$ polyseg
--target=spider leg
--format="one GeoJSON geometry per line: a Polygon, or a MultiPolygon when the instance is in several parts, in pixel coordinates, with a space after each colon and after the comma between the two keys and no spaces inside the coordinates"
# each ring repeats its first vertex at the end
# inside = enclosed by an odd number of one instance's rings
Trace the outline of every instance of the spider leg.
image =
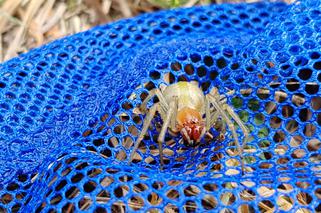
{"type": "Polygon", "coordinates": [[[220,105],[216,99],[212,95],[208,94],[210,100],[214,107],[220,114],[227,124],[232,133],[234,139],[239,153],[241,159],[242,173],[243,175],[245,170],[244,166],[243,157],[243,152],[242,148],[241,148],[239,143],[238,138],[233,122],[229,119],[227,115],[224,111],[224,110],[220,105]]]}
{"type": "Polygon", "coordinates": [[[147,103],[156,95],[158,97],[159,101],[160,104],[162,109],[165,111],[169,108],[168,104],[161,91],[159,90],[161,89],[155,88],[150,91],[148,95],[142,103],[140,107],[141,111],[144,112],[146,111],[147,107],[147,103]]]}
{"type": "Polygon", "coordinates": [[[157,110],[158,106],[158,104],[155,104],[155,105],[151,107],[144,121],[143,127],[141,132],[138,138],[135,143],[135,145],[130,155],[129,161],[129,165],[132,162],[134,155],[137,150],[147,131],[154,116],[157,110]]]}
{"type": "MultiPolygon", "coordinates": [[[[211,110],[210,105],[210,100],[209,102],[207,95],[205,98],[205,107],[206,119],[206,131],[209,131],[211,127],[215,125],[217,122],[219,115],[219,111],[215,110],[217,109],[215,108],[211,110]]],[[[221,140],[223,136],[224,138],[224,134],[220,133],[220,138],[221,140]]],[[[225,125],[222,125],[223,132],[225,132],[225,125]]],[[[207,134],[213,137],[209,132],[207,134]]],[[[221,98],[220,99],[221,101],[221,98]]]]}
{"type": "Polygon", "coordinates": [[[205,128],[206,126],[206,131],[208,131],[211,127],[212,126],[211,123],[212,119],[211,116],[210,105],[207,95],[205,98],[205,117],[206,123],[205,128]]]}
{"type": "Polygon", "coordinates": [[[174,105],[173,116],[172,114],[170,121],[171,119],[170,124],[170,129],[175,132],[177,132],[176,129],[176,120],[178,108],[178,97],[176,96],[174,97],[173,98],[174,105]]]}
{"type": "Polygon", "coordinates": [[[243,123],[239,117],[235,112],[230,106],[226,104],[226,109],[227,111],[235,121],[240,127],[242,130],[244,134],[244,137],[242,145],[242,149],[243,151],[246,143],[247,143],[249,135],[249,132],[247,128],[243,123]]]}
{"type": "Polygon", "coordinates": [[[211,117],[211,126],[215,126],[215,127],[219,132],[219,138],[221,141],[224,140],[225,136],[224,134],[226,131],[226,123],[224,121],[218,120],[219,115],[219,111],[215,111],[215,113],[214,111],[211,117]]]}
{"type": "Polygon", "coordinates": [[[165,118],[163,121],[163,125],[160,133],[158,137],[159,152],[161,165],[161,169],[162,169],[164,164],[163,157],[163,150],[162,143],[164,142],[165,136],[166,131],[170,125],[171,118],[175,109],[175,100],[171,102],[170,105],[169,109],[165,118]]]}
{"type": "Polygon", "coordinates": [[[169,109],[169,105],[166,100],[164,96],[163,95],[163,94],[160,89],[156,89],[156,92],[155,93],[159,100],[160,105],[165,112],[169,109]]]}

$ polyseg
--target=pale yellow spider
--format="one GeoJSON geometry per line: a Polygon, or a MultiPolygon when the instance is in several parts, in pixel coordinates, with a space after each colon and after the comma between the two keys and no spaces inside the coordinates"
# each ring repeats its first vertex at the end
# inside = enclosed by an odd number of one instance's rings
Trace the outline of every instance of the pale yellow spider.
{"type": "Polygon", "coordinates": [[[203,91],[196,85],[192,82],[180,82],[167,86],[163,92],[158,88],[151,90],[148,96],[143,102],[140,109],[145,112],[148,101],[156,95],[159,100],[159,102],[153,105],[149,110],[144,121],[143,127],[141,132],[130,155],[129,164],[133,159],[134,153],[136,152],[147,131],[156,112],[158,111],[161,117],[163,124],[158,139],[160,155],[161,169],[164,163],[163,160],[163,151],[162,144],[164,141],[166,131],[168,128],[175,133],[181,132],[180,133],[189,145],[194,145],[199,142],[202,137],[209,131],[211,127],[215,125],[220,117],[227,125],[231,131],[239,154],[241,158],[242,171],[244,174],[243,149],[250,133],[239,117],[234,111],[226,102],[226,97],[219,94],[216,89],[214,94],[210,94],[204,95],[203,91]],[[229,116],[239,125],[244,135],[242,147],[240,145],[237,133],[233,123],[229,116]],[[203,118],[205,114],[205,120],[203,118]]]}

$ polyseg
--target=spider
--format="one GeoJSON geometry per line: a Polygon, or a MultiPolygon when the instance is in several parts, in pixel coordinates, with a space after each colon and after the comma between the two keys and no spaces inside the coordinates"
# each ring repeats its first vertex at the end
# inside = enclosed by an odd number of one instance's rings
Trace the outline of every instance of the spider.
{"type": "Polygon", "coordinates": [[[146,112],[147,110],[147,104],[155,95],[160,101],[150,107],[144,120],[142,131],[136,141],[133,149],[130,155],[129,164],[132,162],[134,155],[138,148],[140,143],[143,139],[157,111],[158,112],[163,122],[161,130],[157,141],[158,141],[161,169],[163,166],[163,149],[162,144],[164,140],[167,129],[174,133],[180,133],[189,146],[194,146],[199,142],[210,129],[213,126],[218,122],[220,118],[224,121],[224,129],[226,124],[231,131],[241,159],[242,172],[244,175],[243,150],[244,146],[248,138],[249,132],[248,130],[239,117],[234,111],[233,108],[226,103],[226,97],[219,94],[217,89],[215,89],[213,94],[209,94],[205,95],[195,82],[179,82],[168,86],[167,86],[163,92],[158,88],[153,89],[141,105],[141,111],[146,112]],[[229,116],[239,125],[244,135],[242,147],[240,145],[237,133],[233,123],[229,116]]]}

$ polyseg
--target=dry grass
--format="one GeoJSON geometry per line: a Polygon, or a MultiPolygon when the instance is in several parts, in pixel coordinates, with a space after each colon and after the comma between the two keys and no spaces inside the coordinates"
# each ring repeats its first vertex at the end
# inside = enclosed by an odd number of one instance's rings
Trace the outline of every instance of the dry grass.
{"type": "MultiPolygon", "coordinates": [[[[86,30],[97,25],[114,21],[126,17],[132,17],[142,13],[155,11],[161,9],[159,2],[169,0],[0,0],[0,62],[7,60],[19,54],[53,40],[78,32],[86,30]]],[[[251,2],[259,0],[180,0],[182,6],[189,7],[197,4],[201,4],[231,2],[251,2]]]]}

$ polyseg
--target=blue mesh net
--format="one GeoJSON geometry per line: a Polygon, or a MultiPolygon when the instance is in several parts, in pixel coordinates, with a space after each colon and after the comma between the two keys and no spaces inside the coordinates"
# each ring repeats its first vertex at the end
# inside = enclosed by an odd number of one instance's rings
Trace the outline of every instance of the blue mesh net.
{"type": "MultiPolygon", "coordinates": [[[[320,137],[321,109],[320,83],[321,79],[321,10],[319,1],[310,0],[289,5],[281,2],[244,4],[227,4],[166,11],[148,14],[95,28],[51,43],[0,65],[0,91],[1,95],[0,112],[0,187],[0,212],[122,212],[126,211],[161,212],[202,212],[206,211],[235,212],[321,212],[321,141],[320,137]],[[179,81],[197,81],[206,95],[216,86],[221,94],[227,94],[227,103],[233,107],[250,132],[250,138],[244,150],[245,175],[241,175],[241,165],[230,130],[226,130],[224,140],[213,139],[193,148],[184,146],[181,142],[181,136],[166,135],[164,143],[165,167],[160,171],[159,151],[156,139],[163,123],[157,116],[129,166],[128,159],[145,117],[137,110],[152,88],[160,88],[179,81]]],[[[213,136],[217,135],[219,130],[212,128],[213,136]]],[[[242,132],[238,128],[237,133],[242,137],[242,132]]],[[[157,100],[151,100],[149,107],[157,100]]]]}

